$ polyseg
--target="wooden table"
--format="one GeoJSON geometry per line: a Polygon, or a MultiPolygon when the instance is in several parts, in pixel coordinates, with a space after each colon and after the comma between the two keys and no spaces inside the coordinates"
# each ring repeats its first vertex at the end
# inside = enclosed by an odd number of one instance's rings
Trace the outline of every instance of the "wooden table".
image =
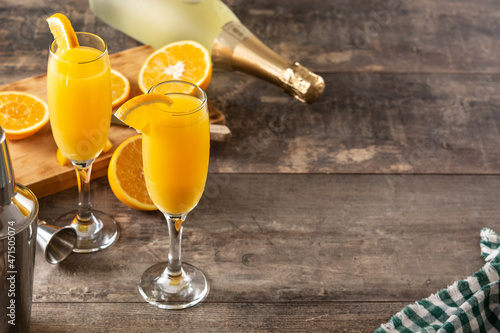
{"type": "MultiPolygon", "coordinates": [[[[142,301],[136,288],[140,274],[150,265],[167,258],[167,229],[160,212],[138,212],[123,205],[112,193],[105,176],[92,182],[94,208],[113,214],[122,230],[119,241],[110,249],[91,255],[73,254],[60,265],[49,265],[37,252],[31,328],[33,332],[85,332],[116,331],[134,332],[197,331],[234,332],[371,332],[400,309],[476,272],[484,263],[479,251],[479,232],[483,226],[499,230],[500,156],[500,3],[496,1],[366,1],[232,0],[226,1],[246,25],[271,48],[287,58],[296,60],[324,77],[327,87],[321,100],[308,106],[286,96],[277,88],[255,78],[236,73],[215,73],[208,91],[210,101],[222,110],[234,135],[228,143],[212,143],[208,183],[201,203],[191,214],[184,230],[183,259],[203,269],[212,287],[206,302],[186,311],[163,311],[142,301]]],[[[140,44],[96,19],[86,1],[23,0],[0,2],[0,85],[46,72],[47,47],[51,38],[44,19],[54,12],[63,12],[71,18],[76,29],[95,32],[108,40],[111,54],[140,44]]],[[[40,199],[40,217],[49,220],[76,206],[76,187],[40,199]]]]}

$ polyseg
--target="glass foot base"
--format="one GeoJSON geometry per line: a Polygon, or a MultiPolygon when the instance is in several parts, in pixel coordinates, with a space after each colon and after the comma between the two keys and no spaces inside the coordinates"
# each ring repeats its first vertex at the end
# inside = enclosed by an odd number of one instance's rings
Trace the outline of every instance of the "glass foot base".
{"type": "Polygon", "coordinates": [[[117,224],[111,216],[99,211],[93,211],[93,216],[92,223],[79,223],[76,217],[77,211],[76,210],[67,213],[61,216],[52,224],[61,227],[69,225],[77,231],[77,240],[73,252],[82,253],[90,253],[99,251],[105,249],[115,243],[119,236],[119,230],[117,224]]]}
{"type": "Polygon", "coordinates": [[[139,292],[144,299],[151,304],[163,309],[183,309],[191,307],[197,304],[205,299],[209,292],[209,286],[206,278],[202,271],[191,265],[186,263],[182,263],[183,272],[182,277],[175,279],[170,279],[164,275],[167,266],[167,262],[162,262],[148,268],[143,274],[139,283],[139,292]]]}

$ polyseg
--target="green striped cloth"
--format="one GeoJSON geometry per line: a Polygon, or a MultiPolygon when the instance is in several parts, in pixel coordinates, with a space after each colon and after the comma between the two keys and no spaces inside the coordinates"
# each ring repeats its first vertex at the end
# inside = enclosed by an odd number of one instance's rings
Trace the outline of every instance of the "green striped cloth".
{"type": "Polygon", "coordinates": [[[407,333],[415,332],[428,333],[436,332],[440,333],[461,332],[479,332],[483,333],[500,332],[500,235],[485,227],[481,232],[481,239],[480,244],[481,254],[487,263],[477,272],[467,279],[458,281],[451,286],[436,293],[427,298],[406,307],[398,313],[387,323],[378,328],[374,333],[390,333],[394,332],[407,333]]]}

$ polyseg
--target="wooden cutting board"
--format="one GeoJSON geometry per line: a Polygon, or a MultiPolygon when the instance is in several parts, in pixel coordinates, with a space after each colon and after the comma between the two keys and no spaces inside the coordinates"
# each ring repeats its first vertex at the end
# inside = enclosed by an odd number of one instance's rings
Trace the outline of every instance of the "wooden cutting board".
{"type": "MultiPolygon", "coordinates": [[[[77,185],[76,175],[72,166],[60,166],[56,159],[57,147],[51,133],[50,124],[47,124],[42,130],[30,137],[16,141],[8,140],[8,145],[14,169],[16,182],[29,187],[39,198],[77,185]]],[[[151,46],[140,46],[110,56],[111,67],[119,71],[129,79],[131,86],[131,97],[142,94],[137,83],[137,79],[140,68],[146,59],[154,50],[151,46]]],[[[135,130],[120,125],[112,125],[110,131],[109,138],[113,144],[113,148],[97,158],[93,165],[92,178],[98,178],[107,175],[107,170],[110,158],[118,145],[129,137],[138,134],[135,130]]],[[[31,93],[47,101],[46,80],[46,74],[43,74],[5,85],[0,87],[0,91],[19,91],[31,93]]],[[[211,123],[223,124],[225,120],[224,115],[218,110],[210,107],[210,115],[211,123]]]]}

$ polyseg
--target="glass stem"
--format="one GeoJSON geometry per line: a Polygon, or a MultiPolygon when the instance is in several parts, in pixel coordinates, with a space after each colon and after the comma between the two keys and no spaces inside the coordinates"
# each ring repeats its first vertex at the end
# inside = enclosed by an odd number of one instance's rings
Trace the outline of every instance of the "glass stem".
{"type": "Polygon", "coordinates": [[[174,280],[182,278],[181,250],[181,244],[183,223],[186,217],[186,214],[178,216],[173,216],[165,214],[167,220],[169,233],[169,245],[168,262],[166,272],[170,280],[174,280]]]}
{"type": "Polygon", "coordinates": [[[92,222],[92,214],[90,196],[90,179],[93,159],[88,161],[80,162],[76,162],[72,161],[77,175],[78,187],[78,207],[77,218],[79,222],[84,224],[92,222]]]}

